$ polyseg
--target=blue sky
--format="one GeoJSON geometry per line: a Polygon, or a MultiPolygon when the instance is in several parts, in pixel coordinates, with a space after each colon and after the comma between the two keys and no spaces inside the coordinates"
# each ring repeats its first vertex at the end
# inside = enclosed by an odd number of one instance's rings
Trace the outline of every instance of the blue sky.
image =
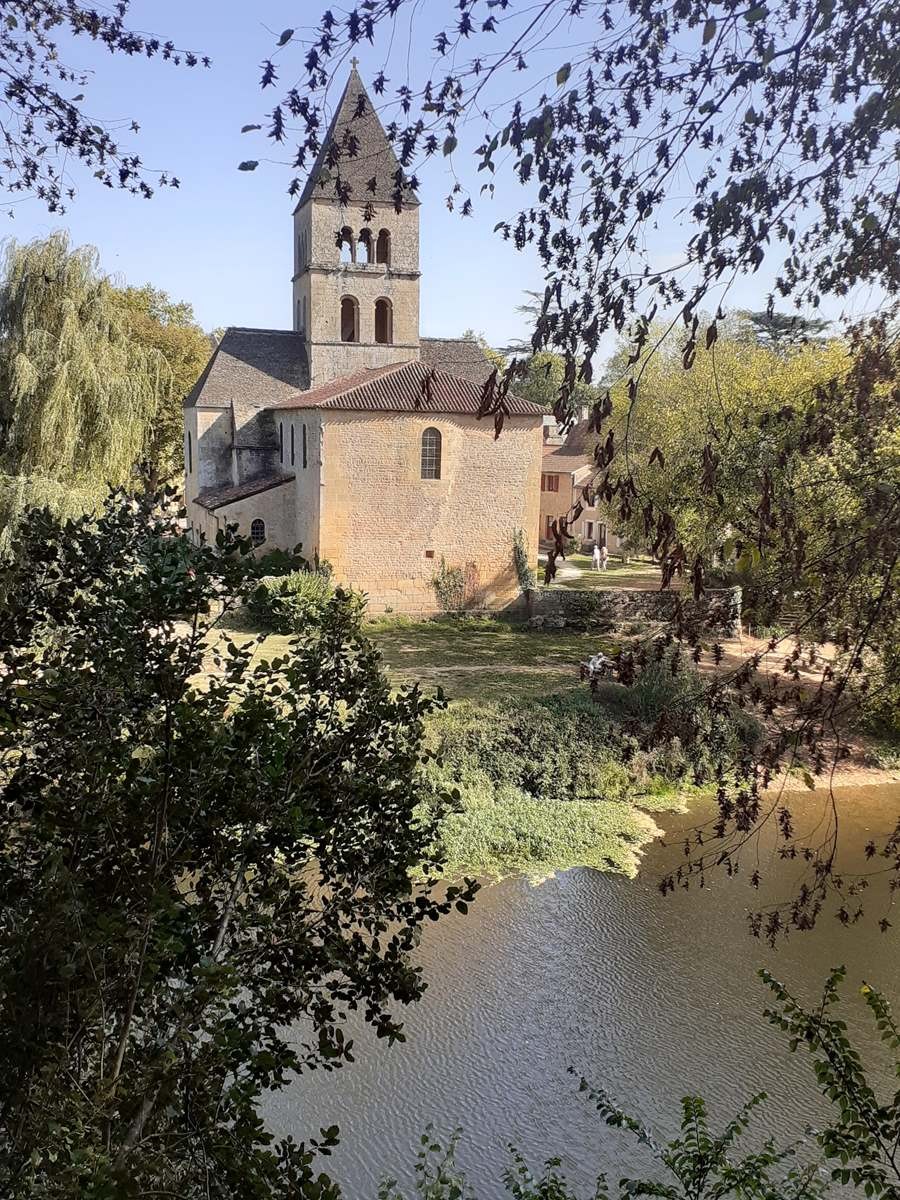
{"type": "MultiPolygon", "coordinates": [[[[97,245],[104,269],[136,284],[149,282],[192,304],[203,326],[247,325],[289,327],[291,319],[290,275],[292,267],[291,201],[288,196],[290,146],[279,164],[271,143],[258,134],[240,135],[241,125],[260,120],[282,89],[259,90],[259,63],[271,54],[279,31],[319,16],[324,0],[265,0],[255,5],[235,0],[132,0],[131,27],[159,34],[213,58],[212,69],[174,67],[159,60],[125,59],[78,40],[70,45],[68,62],[97,71],[86,92],[88,114],[108,122],[138,120],[142,130],[130,142],[148,165],[168,169],[182,181],[180,190],[162,189],[149,201],[97,187],[83,174],[79,195],[62,217],[52,217],[33,199],[17,204],[13,221],[0,216],[0,232],[26,240],[64,226],[76,242],[97,245]],[[237,172],[237,163],[246,158],[262,159],[257,172],[237,172]]],[[[522,192],[509,182],[499,185],[495,201],[482,201],[473,220],[448,213],[444,203],[450,180],[447,161],[436,157],[421,172],[422,333],[454,337],[470,326],[500,346],[526,332],[516,308],[526,290],[544,286],[535,255],[518,251],[491,232],[496,222],[522,204],[522,192]]],[[[426,0],[416,34],[399,24],[394,41],[395,60],[429,55],[432,29],[449,5],[426,0]]],[[[738,285],[729,299],[732,306],[763,307],[770,277],[762,273],[738,285]]],[[[364,77],[371,78],[382,64],[382,55],[366,47],[358,51],[364,77]]],[[[676,249],[683,233],[659,230],[659,254],[676,249]]],[[[279,63],[299,65],[300,53],[289,47],[279,63]]],[[[343,85],[346,67],[336,81],[335,100],[343,85]]],[[[557,49],[548,47],[549,63],[557,49]]]]}

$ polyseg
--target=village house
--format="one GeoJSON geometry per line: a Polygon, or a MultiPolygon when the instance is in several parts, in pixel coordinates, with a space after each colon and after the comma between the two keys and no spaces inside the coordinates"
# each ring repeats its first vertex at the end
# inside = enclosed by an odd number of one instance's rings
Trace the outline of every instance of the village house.
{"type": "Polygon", "coordinates": [[[495,440],[493,422],[477,416],[491,366],[475,341],[419,337],[419,201],[401,174],[394,152],[354,66],[319,156],[294,212],[292,330],[229,328],[185,404],[186,507],[192,535],[213,540],[218,529],[233,522],[263,550],[296,548],[331,564],[337,581],[367,593],[370,612],[429,613],[438,608],[433,581],[441,563],[464,569],[472,607],[502,608],[514,601],[519,591],[513,556],[513,531],[522,529],[532,558],[537,557],[543,411],[529,402],[511,395],[502,435],[495,440]],[[341,197],[335,196],[334,171],[340,172],[341,197]]]}
{"type": "Polygon", "coordinates": [[[602,507],[585,503],[584,489],[595,473],[587,417],[582,417],[566,435],[560,434],[551,418],[545,418],[540,487],[540,541],[545,544],[553,542],[552,523],[569,513],[579,501],[584,510],[571,527],[571,535],[589,553],[595,545],[606,546],[611,554],[623,552],[621,539],[610,527],[608,515],[602,507]]]}

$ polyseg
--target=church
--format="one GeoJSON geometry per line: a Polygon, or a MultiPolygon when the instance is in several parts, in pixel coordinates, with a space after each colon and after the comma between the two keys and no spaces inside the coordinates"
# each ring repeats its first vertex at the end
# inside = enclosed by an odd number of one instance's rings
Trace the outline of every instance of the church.
{"type": "Polygon", "coordinates": [[[370,612],[429,614],[439,609],[433,581],[442,562],[465,572],[468,604],[473,608],[504,609],[519,593],[513,557],[513,533],[521,528],[533,562],[538,542],[543,415],[540,407],[512,395],[506,397],[507,416],[498,439],[491,419],[479,419],[483,388],[492,368],[476,341],[419,336],[419,206],[355,66],[293,215],[293,329],[228,328],[185,403],[185,499],[191,536],[213,540],[218,529],[233,523],[263,551],[300,547],[303,556],[329,562],[337,582],[368,594],[370,612]]]}

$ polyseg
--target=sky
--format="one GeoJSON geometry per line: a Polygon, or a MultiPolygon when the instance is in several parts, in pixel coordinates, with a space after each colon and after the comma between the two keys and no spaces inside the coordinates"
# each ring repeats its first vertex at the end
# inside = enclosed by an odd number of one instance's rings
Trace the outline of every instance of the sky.
{"type": "MultiPolygon", "coordinates": [[[[278,150],[261,133],[240,134],[241,125],[262,122],[284,86],[299,81],[286,72],[277,88],[260,92],[260,62],[271,54],[280,30],[316,19],[325,6],[323,0],[133,0],[128,21],[133,28],[152,32],[212,58],[212,69],[175,67],[162,61],[114,56],[81,39],[64,46],[68,63],[94,71],[84,106],[91,118],[116,123],[138,120],[141,133],[124,137],[148,166],[167,170],[179,178],[181,189],[161,189],[150,201],[96,186],[87,172],[77,175],[80,191],[63,216],[48,214],[34,198],[15,203],[13,219],[0,215],[0,235],[26,240],[65,227],[75,244],[91,243],[99,249],[103,269],[132,284],[150,283],[191,304],[205,329],[235,325],[290,328],[292,248],[290,144],[278,162],[278,150]],[[237,163],[248,158],[261,160],[256,172],[238,172],[237,163]]],[[[493,232],[494,224],[520,207],[523,193],[511,181],[499,183],[496,199],[480,201],[473,219],[448,212],[444,201],[452,181],[448,161],[436,155],[419,171],[421,208],[421,332],[429,336],[457,336],[470,327],[499,347],[527,334],[527,322],[516,310],[528,290],[543,289],[542,271],[532,250],[520,252],[493,232]]],[[[398,22],[393,52],[414,62],[430,53],[431,35],[451,1],[425,0],[415,32],[398,22]]],[[[771,277],[763,272],[737,285],[729,300],[734,307],[763,308],[771,277]]],[[[358,52],[362,76],[370,80],[382,64],[382,53],[363,46],[358,52]]],[[[658,232],[660,257],[681,244],[683,231],[662,229],[658,232]]],[[[279,64],[299,66],[300,54],[280,56],[279,64]]],[[[334,100],[339,99],[347,67],[335,79],[334,100]]],[[[551,65],[556,47],[546,47],[551,65]]]]}

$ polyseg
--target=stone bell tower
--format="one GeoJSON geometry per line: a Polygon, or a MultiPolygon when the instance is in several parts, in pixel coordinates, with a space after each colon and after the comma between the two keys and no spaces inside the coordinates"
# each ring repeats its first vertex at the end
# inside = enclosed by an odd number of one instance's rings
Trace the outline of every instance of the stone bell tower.
{"type": "Polygon", "coordinates": [[[294,214],[293,328],[306,336],[311,388],[365,368],[419,359],[419,201],[403,175],[391,145],[361,79],[354,59],[348,82],[294,214]]]}

